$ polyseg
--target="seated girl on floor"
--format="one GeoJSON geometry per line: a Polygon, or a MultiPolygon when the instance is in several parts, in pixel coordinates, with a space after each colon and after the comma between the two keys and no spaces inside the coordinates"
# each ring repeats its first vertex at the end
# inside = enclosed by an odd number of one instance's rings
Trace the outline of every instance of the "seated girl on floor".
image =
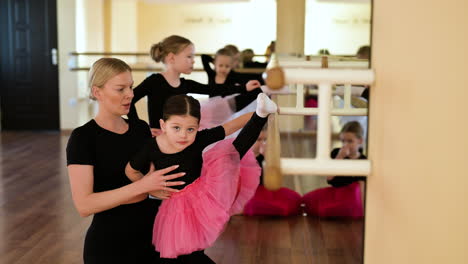
{"type": "MultiPolygon", "coordinates": [[[[337,176],[331,176],[326,178],[331,187],[321,188],[310,192],[304,195],[302,201],[305,205],[305,210],[308,214],[323,217],[344,217],[359,218],[363,216],[363,198],[365,177],[337,176]]],[[[334,149],[331,153],[332,159],[368,159],[362,152],[361,147],[363,143],[363,129],[359,122],[353,121],[345,124],[340,132],[339,137],[343,145],[341,148],[334,149]]]]}

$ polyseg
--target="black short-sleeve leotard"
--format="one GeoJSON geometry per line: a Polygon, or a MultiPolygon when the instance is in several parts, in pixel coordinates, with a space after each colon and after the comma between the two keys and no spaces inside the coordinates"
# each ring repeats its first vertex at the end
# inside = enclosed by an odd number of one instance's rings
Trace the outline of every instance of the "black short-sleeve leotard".
{"type": "MultiPolygon", "coordinates": [[[[108,210],[94,214],[92,221],[85,238],[84,253],[84,263],[126,263],[155,263],[159,257],[152,244],[152,230],[154,218],[157,212],[160,201],[150,199],[146,199],[140,202],[118,206],[108,210]]],[[[66,150],[67,156],[67,165],[77,164],[93,166],[93,192],[102,192],[119,188],[131,183],[125,174],[125,167],[128,162],[151,136],[148,125],[142,120],[127,121],[129,125],[128,131],[123,134],[117,134],[100,127],[95,121],[91,120],[84,125],[75,129],[70,136],[66,150]]]]}
{"type": "MultiPolygon", "coordinates": [[[[227,84],[241,85],[245,85],[248,81],[253,80],[258,80],[261,84],[265,84],[261,74],[249,73],[241,73],[234,71],[236,70],[231,70],[228,74],[224,83],[227,84]]],[[[214,59],[210,56],[203,53],[201,56],[203,67],[208,77],[208,84],[216,84],[215,80],[216,74],[215,70],[211,67],[210,63],[214,63],[214,59]]]]}
{"type": "MultiPolygon", "coordinates": [[[[346,176],[334,176],[332,180],[328,180],[327,182],[334,187],[341,187],[346,186],[354,182],[359,181],[365,181],[366,177],[356,176],[352,177],[346,176]]],[[[330,155],[333,159],[337,156],[340,150],[340,148],[336,148],[334,149],[333,149],[330,155]]],[[[367,159],[367,157],[361,153],[358,159],[367,159]]],[[[346,158],[344,159],[348,159],[350,158],[346,158]]]]}
{"type": "MultiPolygon", "coordinates": [[[[264,84],[264,81],[260,74],[248,74],[235,72],[234,70],[231,70],[226,78],[224,84],[241,86],[245,86],[248,81],[253,80],[258,80],[262,84],[264,84]]],[[[235,96],[234,100],[236,112],[241,110],[252,102],[256,99],[258,94],[263,91],[259,88],[254,89],[254,90],[235,96]]],[[[206,71],[208,78],[208,83],[211,85],[218,85],[215,80],[216,76],[216,72],[211,68],[210,63],[213,63],[213,59],[211,56],[203,54],[201,56],[204,69],[206,71]]],[[[217,89],[222,89],[221,87],[217,89]]]]}
{"type": "Polygon", "coordinates": [[[182,189],[187,185],[191,183],[200,177],[203,162],[202,155],[203,149],[209,145],[220,140],[224,139],[225,135],[224,127],[220,126],[211,129],[207,129],[197,132],[195,140],[192,144],[180,152],[172,154],[168,154],[161,152],[155,138],[149,139],[141,150],[131,159],[130,164],[133,169],[140,171],[143,169],[148,167],[150,162],[154,163],[156,169],[160,169],[175,165],[179,165],[179,167],[170,173],[184,172],[187,174],[175,180],[183,180],[186,185],[175,186],[172,188],[182,189]]]}
{"type": "Polygon", "coordinates": [[[153,74],[148,77],[139,85],[134,90],[134,95],[128,116],[131,119],[137,119],[138,117],[137,112],[135,107],[135,103],[145,96],[147,96],[147,103],[149,122],[151,128],[160,128],[159,120],[162,118],[163,108],[164,104],[170,96],[192,93],[201,94],[206,94],[210,96],[225,96],[238,93],[246,93],[246,86],[226,85],[207,85],[196,82],[196,81],[180,78],[180,84],[177,88],[170,85],[162,74],[158,73],[159,74],[153,74]]]}

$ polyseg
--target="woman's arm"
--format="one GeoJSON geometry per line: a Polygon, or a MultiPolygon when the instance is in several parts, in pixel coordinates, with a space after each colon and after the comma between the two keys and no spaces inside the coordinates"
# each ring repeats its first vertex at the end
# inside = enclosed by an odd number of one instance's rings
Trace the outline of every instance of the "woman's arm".
{"type": "Polygon", "coordinates": [[[140,201],[146,197],[148,192],[162,190],[173,192],[177,192],[178,190],[166,187],[185,184],[182,182],[167,182],[165,181],[183,176],[186,173],[179,173],[165,176],[163,175],[177,168],[177,165],[149,173],[139,181],[132,183],[116,189],[97,193],[93,192],[94,177],[93,172],[93,166],[89,165],[79,165],[73,164],[68,166],[68,170],[73,200],[76,208],[81,216],[84,217],[116,207],[123,204],[140,201]]]}
{"type": "Polygon", "coordinates": [[[225,136],[228,136],[245,126],[247,123],[251,118],[253,114],[253,112],[251,112],[240,116],[222,125],[225,131],[225,136]]]}

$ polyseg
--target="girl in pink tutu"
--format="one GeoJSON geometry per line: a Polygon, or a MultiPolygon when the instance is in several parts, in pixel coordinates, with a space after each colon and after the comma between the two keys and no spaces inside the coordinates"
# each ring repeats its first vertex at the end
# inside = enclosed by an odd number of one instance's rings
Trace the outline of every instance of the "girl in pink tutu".
{"type": "Polygon", "coordinates": [[[258,95],[256,112],[243,115],[218,127],[198,131],[200,116],[200,103],[190,96],[182,95],[173,96],[167,100],[160,123],[162,133],[148,141],[145,145],[127,165],[126,174],[133,181],[140,180],[143,176],[142,172],[153,162],[155,169],[176,165],[180,165],[173,173],[182,172],[187,173],[181,179],[186,184],[174,187],[181,190],[171,196],[169,192],[156,192],[151,194],[164,200],[154,221],[153,243],[163,259],[167,258],[165,263],[215,263],[202,251],[213,244],[223,230],[231,215],[241,212],[245,204],[253,195],[259,183],[260,169],[250,149],[267,121],[267,116],[277,110],[277,105],[263,93],[258,95]],[[226,136],[245,126],[234,140],[223,140],[226,136]],[[207,145],[220,141],[206,152],[202,152],[207,145]]]}
{"type": "MultiPolygon", "coordinates": [[[[302,196],[294,190],[285,187],[281,187],[279,190],[273,191],[266,189],[263,185],[263,169],[260,183],[253,197],[246,205],[243,214],[251,216],[257,215],[278,216],[285,216],[298,215],[301,211],[300,205],[302,196]]],[[[261,167],[265,157],[263,156],[266,138],[266,127],[264,127],[252,149],[258,163],[261,167]]]]}
{"type": "MultiPolygon", "coordinates": [[[[327,187],[312,191],[303,196],[303,201],[307,213],[313,215],[321,217],[344,217],[359,218],[363,216],[363,197],[365,177],[332,176],[327,178],[327,182],[333,187],[327,187]]],[[[342,129],[339,136],[343,146],[332,151],[331,157],[335,159],[368,159],[362,153],[360,148],[363,142],[363,130],[359,122],[353,121],[345,124],[342,129]]]]}

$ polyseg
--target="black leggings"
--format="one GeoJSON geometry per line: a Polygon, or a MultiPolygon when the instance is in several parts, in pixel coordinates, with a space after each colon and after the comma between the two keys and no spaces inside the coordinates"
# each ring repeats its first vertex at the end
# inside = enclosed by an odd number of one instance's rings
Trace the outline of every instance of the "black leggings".
{"type": "Polygon", "coordinates": [[[217,264],[212,260],[205,254],[203,250],[201,251],[197,251],[190,253],[192,254],[178,256],[176,259],[168,259],[162,258],[161,261],[162,264],[217,264]]]}
{"type": "Polygon", "coordinates": [[[253,90],[244,94],[241,94],[234,97],[235,105],[235,109],[234,107],[233,111],[237,112],[241,110],[252,102],[257,99],[258,94],[262,93],[262,90],[259,88],[257,88],[253,90]]]}
{"type": "Polygon", "coordinates": [[[256,141],[261,131],[269,118],[265,118],[259,117],[255,112],[251,118],[246,125],[242,129],[239,134],[233,142],[234,146],[239,153],[241,159],[245,155],[247,151],[251,148],[256,141]]]}

